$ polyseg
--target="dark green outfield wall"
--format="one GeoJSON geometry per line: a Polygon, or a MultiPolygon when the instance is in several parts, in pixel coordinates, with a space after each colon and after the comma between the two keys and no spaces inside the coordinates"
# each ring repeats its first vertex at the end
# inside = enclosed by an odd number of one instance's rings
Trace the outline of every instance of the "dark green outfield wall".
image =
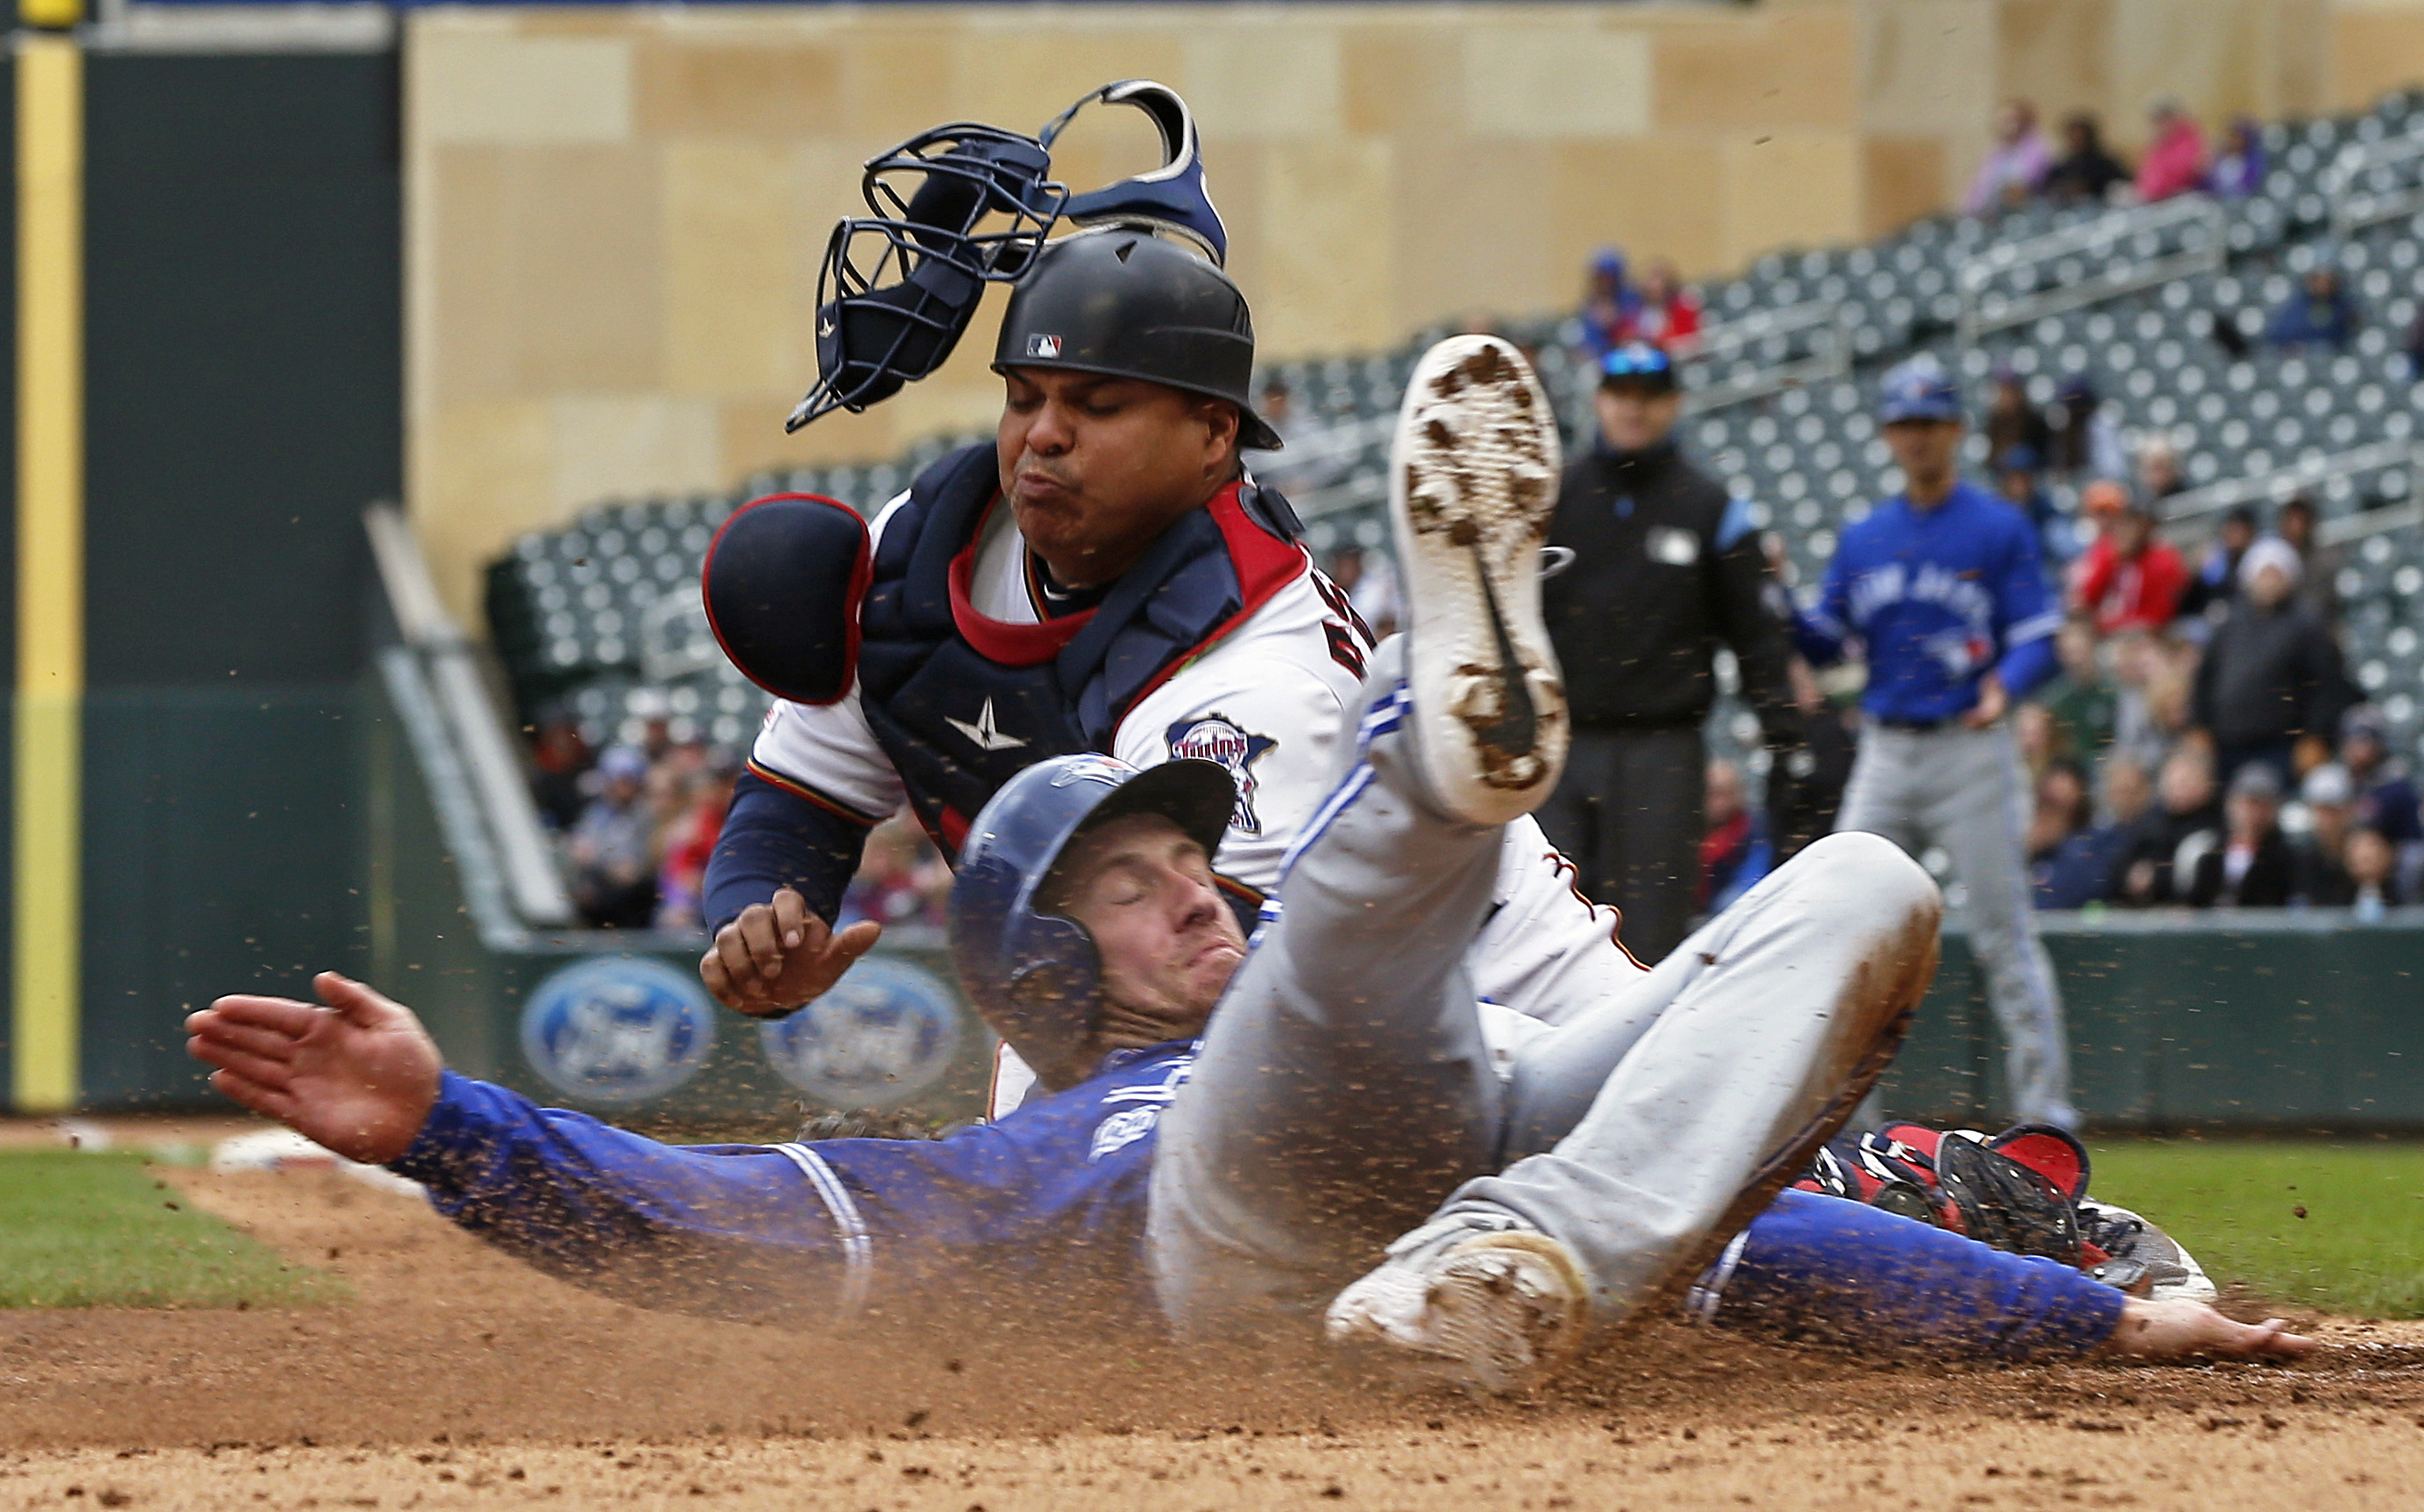
{"type": "MultiPolygon", "coordinates": [[[[371,571],[359,513],[369,500],[401,494],[401,239],[395,58],[388,55],[178,56],[94,52],[86,57],[87,710],[84,724],[82,1058],[87,1104],[100,1108],[202,1101],[207,1092],[182,1054],[181,1012],[222,991],[298,988],[311,966],[366,965],[365,842],[357,709],[367,648],[371,571]]],[[[0,460],[0,674],[14,678],[13,457],[0,460]]],[[[0,298],[14,291],[14,229],[0,227],[0,298]]],[[[0,218],[13,215],[14,186],[0,195],[0,218]]],[[[13,384],[13,364],[0,361],[0,393],[13,384]]]]}
{"type": "MultiPolygon", "coordinates": [[[[2424,1128],[2424,913],[2391,924],[2360,928],[2324,915],[2189,920],[2134,918],[2051,926],[2046,939],[2058,969],[2070,1024],[2076,1102],[2098,1126],[2157,1128],[2233,1124],[2301,1129],[2424,1128]]],[[[1996,1121],[2008,1107],[2000,1052],[1975,962],[1958,936],[1948,940],[1939,977],[1884,1089],[1890,1113],[1962,1123],[1996,1121]]]]}

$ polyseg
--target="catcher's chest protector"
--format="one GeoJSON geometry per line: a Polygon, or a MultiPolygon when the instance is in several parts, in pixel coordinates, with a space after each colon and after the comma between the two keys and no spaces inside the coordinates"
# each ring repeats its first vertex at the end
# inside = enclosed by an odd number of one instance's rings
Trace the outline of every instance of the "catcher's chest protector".
{"type": "Polygon", "coordinates": [[[1134,704],[1306,569],[1310,560],[1294,541],[1294,516],[1284,501],[1257,488],[1232,486],[1171,527],[1091,613],[1034,626],[1006,624],[977,614],[966,597],[975,550],[998,491],[995,450],[982,442],[941,459],[922,473],[883,531],[861,613],[860,692],[863,714],[901,777],[920,821],[954,862],[969,820],[1010,775],[1046,756],[1108,751],[1119,721],[1134,704]]]}

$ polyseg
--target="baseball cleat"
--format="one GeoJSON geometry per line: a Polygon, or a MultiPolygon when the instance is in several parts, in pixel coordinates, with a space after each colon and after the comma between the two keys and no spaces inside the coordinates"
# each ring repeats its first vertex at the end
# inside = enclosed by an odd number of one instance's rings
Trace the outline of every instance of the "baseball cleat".
{"type": "Polygon", "coordinates": [[[1408,613],[1408,661],[1424,771],[1432,797],[1456,817],[1476,824],[1503,824],[1539,806],[1562,771],[1570,733],[1561,676],[1539,611],[1539,566],[1560,480],[1559,445],[1554,411],[1524,359],[1510,343],[1487,336],[1459,336],[1435,345],[1416,363],[1392,449],[1391,512],[1408,613]]]}
{"type": "Polygon", "coordinates": [[[1463,1213],[1425,1226],[1393,1243],[1383,1264],[1342,1291],[1327,1310],[1326,1332],[1335,1345],[1373,1348],[1421,1377],[1492,1393],[1514,1393],[1536,1383],[1580,1347],[1587,1320],[1588,1299],[1580,1266],[1563,1244],[1510,1217],[1493,1219],[1463,1213]]]}
{"type": "Polygon", "coordinates": [[[2171,1236],[2132,1211],[2084,1197],[2076,1203],[2082,1236],[2111,1257],[2088,1273],[2132,1294],[2157,1300],[2182,1298],[2211,1303],[2219,1291],[2199,1264],[2171,1236]]]}

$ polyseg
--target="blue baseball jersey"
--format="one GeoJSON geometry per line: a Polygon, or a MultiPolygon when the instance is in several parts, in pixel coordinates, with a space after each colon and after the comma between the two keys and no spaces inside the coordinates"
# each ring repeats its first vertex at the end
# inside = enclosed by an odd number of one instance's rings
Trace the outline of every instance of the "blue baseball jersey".
{"type": "MultiPolygon", "coordinates": [[[[772,1145],[668,1146],[451,1073],[415,1145],[390,1168],[427,1186],[432,1203],[459,1225],[546,1271],[644,1307],[754,1321],[792,1322],[914,1306],[932,1290],[955,1286],[1024,1306],[1081,1312],[1090,1329],[1158,1327],[1142,1237],[1159,1116],[1187,1084],[1196,1046],[1176,1042],[1113,1056],[1094,1078],[938,1140],[847,1139],[772,1145]]],[[[2023,1258],[1841,1199],[1787,1191],[1733,1243],[1696,1296],[1700,1312],[1721,1324],[1787,1317],[1809,1334],[1856,1345],[1920,1346],[1980,1358],[2020,1359],[2076,1354],[2104,1340],[2120,1318],[2122,1294],[2054,1262],[2023,1258]]]]}
{"type": "Polygon", "coordinates": [[[1822,666],[1842,660],[1847,640],[1859,638],[1869,674],[1862,707],[1876,719],[1931,725],[1956,718],[1978,704],[1980,679],[1996,670],[2014,701],[2024,696],[2054,673],[2053,637],[2061,623],[2061,605],[2046,579],[2034,533],[2025,517],[1998,497],[1964,481],[1938,506],[1924,511],[1897,496],[1843,531],[1816,607],[1798,615],[1795,639],[1806,657],[1822,666]]]}

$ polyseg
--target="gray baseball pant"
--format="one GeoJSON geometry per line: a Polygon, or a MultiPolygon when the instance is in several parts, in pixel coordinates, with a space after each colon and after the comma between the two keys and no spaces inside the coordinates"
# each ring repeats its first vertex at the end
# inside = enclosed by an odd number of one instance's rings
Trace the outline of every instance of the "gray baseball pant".
{"type": "Polygon", "coordinates": [[[1270,1338],[1274,1312],[1304,1321],[1296,1341],[1314,1341],[1321,1309],[1403,1233],[1435,1216],[1473,1208],[1510,1211],[1567,1244],[1591,1279],[1598,1314],[1615,1320],[1664,1284],[1693,1274],[1837,1124],[1891,1052],[1933,970],[1939,905],[1934,883],[1893,846],[1864,836],[1830,836],[1764,881],[1652,972],[1640,974],[1608,943],[1608,968],[1638,976],[1630,990],[1523,1042],[1507,1081],[1491,1069],[1464,956],[1489,908],[1499,864],[1500,831],[1443,817],[1423,796],[1391,662],[1376,664],[1355,764],[1307,830],[1281,887],[1282,915],[1264,929],[1213,1017],[1187,1089],[1161,1119],[1146,1228],[1149,1262],[1165,1313],[1187,1336],[1270,1338]]]}
{"type": "Polygon", "coordinates": [[[1916,856],[1932,844],[1942,848],[1967,894],[1963,911],[1972,945],[1985,970],[1989,1004],[2005,1040],[2007,1069],[2017,1120],[2076,1128],[2080,1119],[2070,1101],[2066,1030],[2052,964],[2037,933],[2024,851],[2032,798],[2011,730],[2002,724],[1982,730],[1953,724],[1924,731],[1871,725],[1864,727],[1835,830],[1882,835],[1916,856]]]}

